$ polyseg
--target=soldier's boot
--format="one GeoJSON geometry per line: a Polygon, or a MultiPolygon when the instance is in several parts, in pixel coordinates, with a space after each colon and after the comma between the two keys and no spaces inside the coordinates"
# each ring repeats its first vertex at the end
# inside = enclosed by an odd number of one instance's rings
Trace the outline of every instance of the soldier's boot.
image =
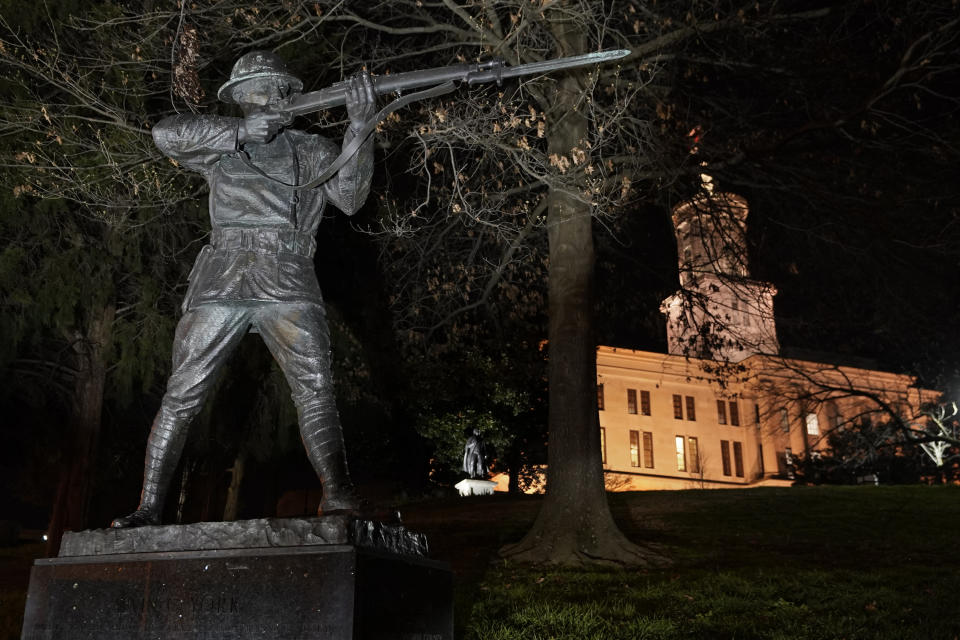
{"type": "Polygon", "coordinates": [[[127,528],[160,524],[166,496],[184,446],[190,417],[179,417],[173,412],[161,407],[154,421],[147,444],[143,487],[139,508],[128,516],[116,518],[110,525],[115,528],[127,528]]]}
{"type": "Polygon", "coordinates": [[[323,488],[323,497],[318,514],[347,513],[355,515],[358,511],[360,504],[348,471],[343,440],[342,431],[336,409],[332,401],[316,401],[300,408],[300,424],[301,434],[309,460],[321,480],[323,488]]]}

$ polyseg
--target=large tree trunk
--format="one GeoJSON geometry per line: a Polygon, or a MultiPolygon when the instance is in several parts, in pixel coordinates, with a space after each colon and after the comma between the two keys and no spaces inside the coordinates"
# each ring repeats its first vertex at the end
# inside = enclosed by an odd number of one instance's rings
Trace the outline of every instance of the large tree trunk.
{"type": "MultiPolygon", "coordinates": [[[[519,543],[502,548],[501,555],[516,561],[578,566],[590,564],[639,565],[664,564],[665,558],[654,551],[646,550],[628,541],[614,523],[607,503],[602,466],[596,396],[596,348],[594,340],[592,295],[594,262],[591,207],[578,188],[552,189],[549,195],[548,230],[549,254],[549,366],[549,424],[547,497],[531,530],[519,543]]],[[[588,120],[576,105],[583,92],[577,76],[570,74],[560,81],[549,133],[549,153],[570,157],[574,148],[587,150],[588,120]]],[[[562,56],[584,51],[585,39],[572,22],[560,21],[555,13],[554,32],[563,47],[562,56]]]]}
{"type": "Polygon", "coordinates": [[[94,464],[97,452],[107,367],[106,354],[111,335],[116,308],[111,303],[90,312],[85,333],[78,332],[73,338],[73,348],[77,371],[74,383],[71,418],[68,433],[69,442],[53,507],[48,535],[47,556],[57,556],[64,531],[80,531],[88,526],[87,519],[92,487],[94,464]]]}

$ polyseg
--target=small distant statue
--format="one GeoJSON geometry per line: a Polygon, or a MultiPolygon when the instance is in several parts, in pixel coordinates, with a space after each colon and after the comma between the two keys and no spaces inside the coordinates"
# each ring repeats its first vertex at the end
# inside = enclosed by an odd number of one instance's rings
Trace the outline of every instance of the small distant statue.
{"type": "Polygon", "coordinates": [[[469,434],[465,445],[463,463],[463,471],[468,474],[471,478],[477,478],[486,479],[488,466],[485,454],[485,444],[481,436],[477,430],[473,429],[469,434]]]}

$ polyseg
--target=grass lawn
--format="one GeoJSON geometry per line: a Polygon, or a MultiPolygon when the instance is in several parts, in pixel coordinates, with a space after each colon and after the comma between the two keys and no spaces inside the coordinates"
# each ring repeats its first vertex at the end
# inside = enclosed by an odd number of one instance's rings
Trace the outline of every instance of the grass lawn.
{"type": "Polygon", "coordinates": [[[497,544],[514,538],[530,524],[540,500],[503,497],[468,499],[484,541],[475,536],[473,557],[463,558],[451,547],[469,534],[467,505],[449,509],[454,515],[445,525],[431,522],[426,512],[415,511],[407,520],[420,520],[439,545],[436,555],[450,559],[457,573],[457,639],[653,639],[708,638],[952,640],[960,636],[960,487],[820,487],[806,488],[631,493],[609,495],[615,518],[632,540],[660,544],[676,563],[665,570],[581,570],[537,569],[492,562],[497,544]]]}
{"type": "MultiPolygon", "coordinates": [[[[504,543],[517,540],[530,526],[541,503],[541,497],[505,495],[413,503],[403,509],[408,527],[429,534],[434,557],[451,562],[456,575],[455,606],[457,640],[554,639],[877,639],[960,640],[960,487],[875,487],[871,486],[629,493],[609,494],[614,516],[631,540],[656,544],[674,560],[674,567],[660,570],[571,570],[532,568],[502,563],[495,552],[504,543]]],[[[0,639],[18,638],[26,587],[26,565],[43,549],[38,545],[0,550],[0,596],[0,639]]]]}

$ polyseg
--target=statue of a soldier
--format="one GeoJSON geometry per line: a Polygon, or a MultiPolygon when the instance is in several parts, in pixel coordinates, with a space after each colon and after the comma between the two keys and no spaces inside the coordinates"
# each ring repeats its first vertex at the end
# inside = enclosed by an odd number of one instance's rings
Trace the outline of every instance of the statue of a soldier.
{"type": "Polygon", "coordinates": [[[469,430],[467,439],[465,444],[462,469],[471,478],[487,479],[489,465],[487,458],[486,444],[479,432],[475,429],[469,430]]]}
{"type": "MultiPolygon", "coordinates": [[[[202,249],[193,268],[173,349],[173,370],[148,440],[141,502],[136,512],[113,521],[114,528],[159,524],[166,494],[183,449],[190,421],[199,411],[225,361],[248,331],[258,332],[287,377],[298,412],[300,430],[309,458],[323,485],[322,513],[356,511],[357,501],[347,467],[331,374],[329,336],[321,294],[313,265],[315,234],[328,201],[350,216],[358,210],[368,195],[372,173],[372,140],[367,140],[334,177],[316,188],[300,189],[330,166],[341,150],[324,137],[284,128],[279,117],[264,110],[303,86],[271,52],[253,52],[240,57],[218,95],[220,101],[240,105],[244,118],[183,114],[165,118],[152,129],[157,148],[183,166],[204,176],[209,184],[210,243],[202,249]]],[[[375,113],[375,93],[369,76],[364,73],[351,77],[345,99],[350,125],[343,142],[345,148],[375,113]]]]}

